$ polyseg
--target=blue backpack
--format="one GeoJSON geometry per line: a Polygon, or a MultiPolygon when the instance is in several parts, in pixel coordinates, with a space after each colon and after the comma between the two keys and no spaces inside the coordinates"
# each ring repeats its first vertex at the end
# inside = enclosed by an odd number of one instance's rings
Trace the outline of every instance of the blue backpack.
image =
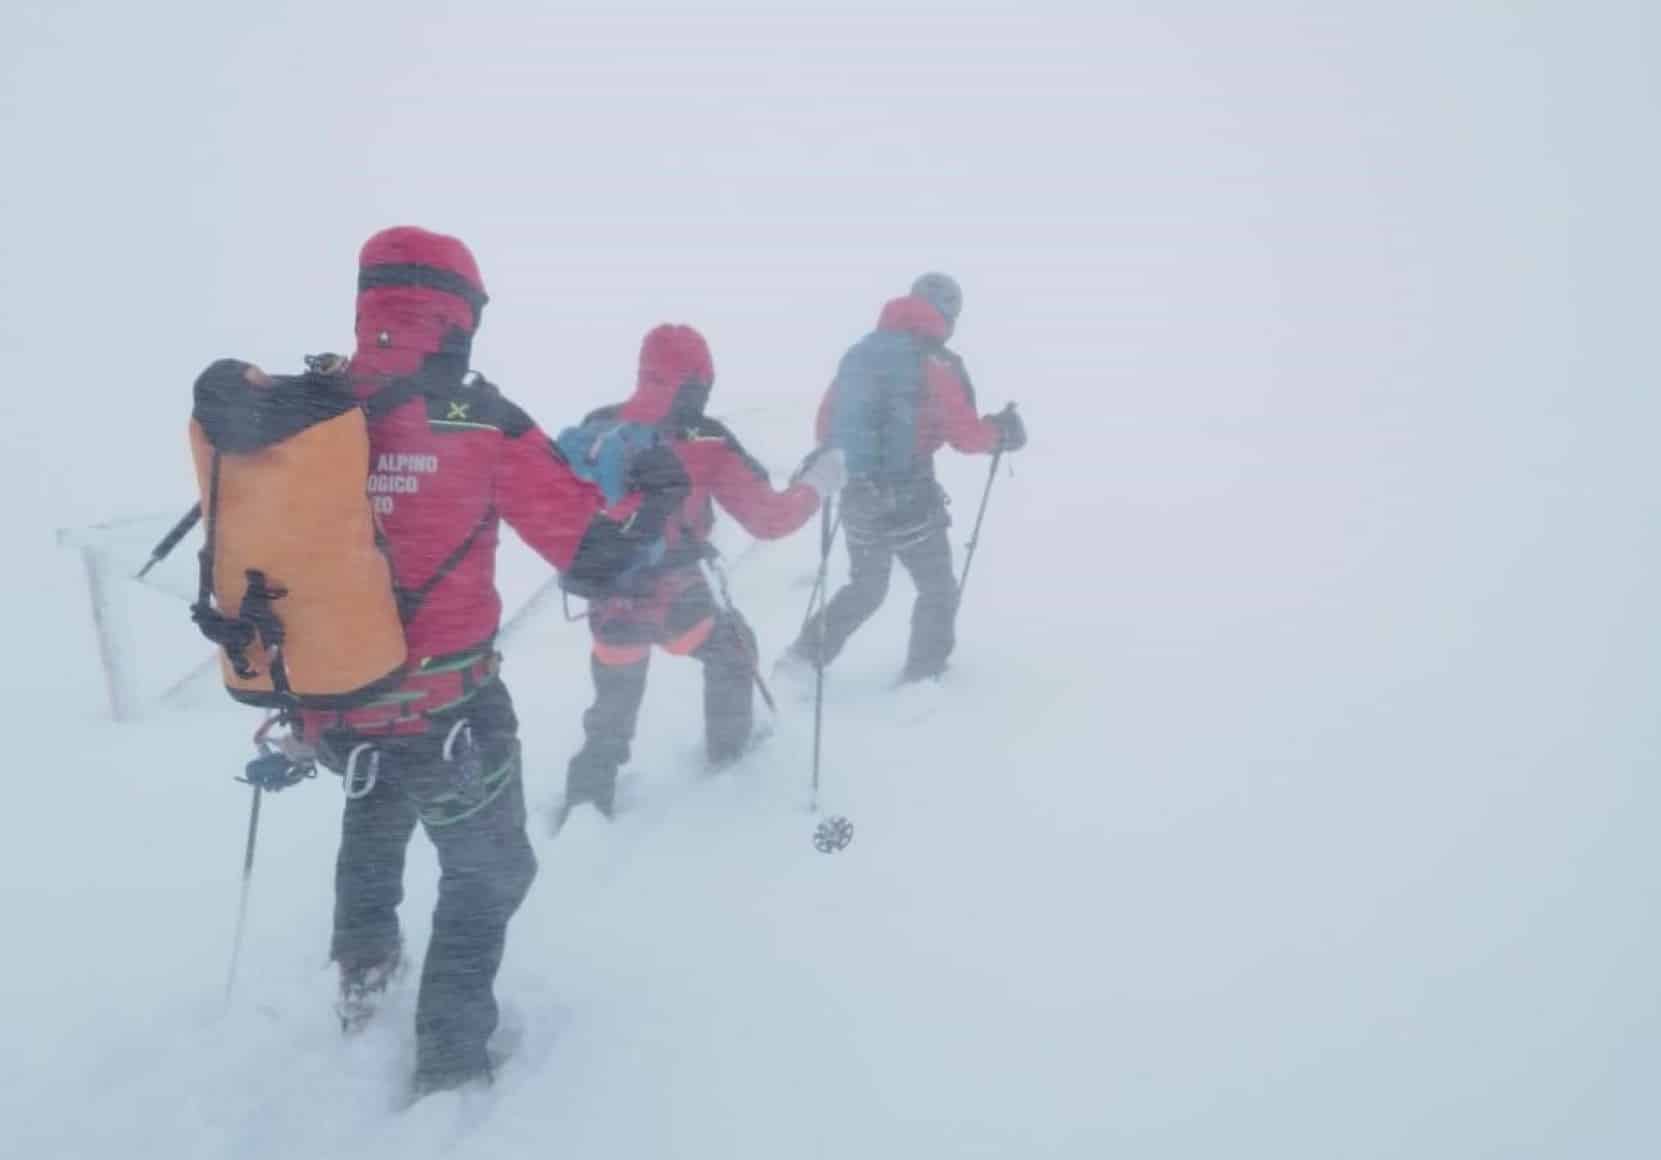
{"type": "MultiPolygon", "coordinates": [[[[667,445],[667,440],[655,426],[617,418],[615,414],[602,411],[585,419],[583,423],[565,428],[555,440],[558,450],[578,477],[597,486],[604,496],[608,510],[623,501],[631,493],[630,482],[634,464],[642,453],[667,445]]],[[[661,561],[668,548],[661,537],[650,546],[644,559],[627,570],[619,579],[619,587],[661,561]]]]}
{"type": "Polygon", "coordinates": [[[904,482],[916,476],[918,429],[924,389],[924,346],[911,335],[894,331],[876,331],[856,343],[843,357],[837,371],[830,418],[830,444],[844,451],[849,478],[884,483],[904,482]]]}

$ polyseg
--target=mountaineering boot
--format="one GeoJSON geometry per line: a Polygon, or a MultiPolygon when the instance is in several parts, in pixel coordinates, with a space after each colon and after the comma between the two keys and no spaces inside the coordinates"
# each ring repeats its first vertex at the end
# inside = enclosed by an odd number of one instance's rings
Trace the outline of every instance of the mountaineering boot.
{"type": "Polygon", "coordinates": [[[703,691],[706,763],[712,771],[730,766],[740,758],[750,742],[754,726],[754,696],[756,644],[753,633],[737,614],[729,612],[718,617],[707,640],[691,654],[703,666],[703,691]]]}
{"type": "Polygon", "coordinates": [[[939,682],[943,678],[948,666],[946,660],[923,662],[907,662],[895,682],[896,688],[925,681],[939,682]]]}
{"type": "Polygon", "coordinates": [[[811,702],[815,694],[816,682],[816,669],[810,653],[804,651],[797,645],[792,645],[776,661],[772,669],[773,686],[785,695],[799,702],[811,702]]]}
{"type": "Polygon", "coordinates": [[[586,802],[592,804],[599,813],[609,820],[615,816],[617,775],[617,767],[606,764],[582,763],[579,758],[579,762],[574,762],[568,774],[566,800],[568,808],[586,802]]]}
{"type": "Polygon", "coordinates": [[[427,1096],[441,1092],[465,1090],[485,1090],[494,1083],[494,1070],[488,1058],[479,1064],[470,1066],[422,1066],[417,1069],[411,1081],[409,1102],[413,1104],[427,1096]]]}
{"type": "Polygon", "coordinates": [[[899,725],[915,725],[932,717],[948,704],[949,693],[940,674],[897,683],[892,693],[892,719],[899,725]]]}
{"type": "Polygon", "coordinates": [[[568,765],[566,790],[554,820],[553,830],[557,834],[578,806],[589,803],[604,820],[611,821],[616,817],[617,766],[607,761],[597,759],[590,751],[593,746],[586,746],[568,765]]]}
{"type": "Polygon", "coordinates": [[[590,657],[591,674],[595,689],[595,701],[583,715],[584,743],[568,762],[565,793],[552,825],[557,834],[574,809],[585,803],[592,804],[599,815],[609,821],[615,817],[618,772],[628,763],[639,710],[644,695],[648,665],[644,658],[627,663],[612,663],[595,654],[590,657]]]}
{"type": "Polygon", "coordinates": [[[735,741],[724,741],[718,746],[706,745],[704,765],[704,774],[713,776],[722,773],[743,761],[772,738],[775,731],[774,721],[771,717],[759,719],[753,722],[747,735],[735,741]]]}
{"type": "Polygon", "coordinates": [[[374,1017],[390,984],[402,975],[404,963],[401,944],[388,959],[365,967],[340,965],[339,994],[336,1004],[336,1012],[344,1034],[353,1034],[362,1030],[374,1017]]]}

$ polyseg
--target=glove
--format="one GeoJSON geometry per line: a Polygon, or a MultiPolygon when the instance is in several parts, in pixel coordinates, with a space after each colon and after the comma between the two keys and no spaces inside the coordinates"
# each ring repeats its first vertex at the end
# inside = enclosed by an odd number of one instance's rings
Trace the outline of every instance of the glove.
{"type": "Polygon", "coordinates": [[[803,483],[813,488],[823,497],[840,491],[847,481],[847,475],[844,451],[839,448],[819,448],[809,454],[794,476],[794,482],[803,483]]]}
{"type": "Polygon", "coordinates": [[[988,417],[988,421],[998,428],[1000,437],[999,450],[1011,452],[1019,451],[1026,445],[1027,435],[1025,426],[1012,402],[1002,411],[988,417]]]}

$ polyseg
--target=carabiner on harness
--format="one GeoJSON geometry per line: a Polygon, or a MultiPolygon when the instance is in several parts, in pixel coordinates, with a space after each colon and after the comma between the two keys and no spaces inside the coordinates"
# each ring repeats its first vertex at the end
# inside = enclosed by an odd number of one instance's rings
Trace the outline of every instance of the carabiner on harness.
{"type": "Polygon", "coordinates": [[[378,781],[380,753],[371,743],[363,742],[353,747],[348,755],[343,774],[343,789],[347,800],[360,800],[373,791],[378,781]],[[359,763],[367,752],[368,758],[360,783],[359,774],[359,763]]]}
{"type": "Polygon", "coordinates": [[[485,771],[483,757],[468,719],[464,718],[455,723],[447,733],[441,752],[443,761],[454,768],[457,774],[457,788],[464,799],[470,799],[481,793],[485,771]]]}
{"type": "Polygon", "coordinates": [[[461,718],[454,723],[446,735],[441,751],[442,759],[447,763],[457,761],[456,755],[458,742],[464,746],[462,751],[464,756],[474,750],[474,740],[469,719],[461,718]]]}

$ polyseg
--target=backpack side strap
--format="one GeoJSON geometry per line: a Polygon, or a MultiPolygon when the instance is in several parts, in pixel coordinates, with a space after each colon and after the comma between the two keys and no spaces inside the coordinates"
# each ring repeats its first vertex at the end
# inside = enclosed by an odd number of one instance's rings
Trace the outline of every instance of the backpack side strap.
{"type": "Polygon", "coordinates": [[[205,637],[223,650],[238,678],[249,681],[257,675],[247,653],[258,642],[268,651],[273,689],[285,700],[292,695],[282,651],[285,636],[283,626],[272,605],[287,594],[287,590],[271,584],[263,571],[248,569],[245,591],[236,616],[227,616],[212,605],[222,456],[217,450],[212,457],[209,500],[205,524],[205,543],[199,555],[199,584],[197,601],[191,606],[191,617],[205,637]]]}

